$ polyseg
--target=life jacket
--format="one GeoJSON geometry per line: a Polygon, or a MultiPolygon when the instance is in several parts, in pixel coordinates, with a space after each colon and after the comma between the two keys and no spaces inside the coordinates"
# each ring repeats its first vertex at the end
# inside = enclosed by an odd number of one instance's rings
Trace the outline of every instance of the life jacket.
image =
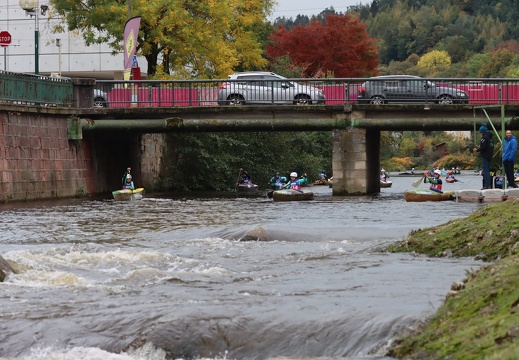
{"type": "Polygon", "coordinates": [[[441,192],[442,190],[442,185],[440,184],[431,184],[430,189],[434,191],[438,191],[441,192]]]}
{"type": "Polygon", "coordinates": [[[133,189],[134,187],[134,186],[133,182],[129,182],[128,184],[127,182],[123,185],[123,189],[133,189]]]}
{"type": "Polygon", "coordinates": [[[301,186],[299,182],[299,180],[294,180],[296,181],[291,181],[290,184],[290,188],[293,190],[301,190],[301,186]]]}

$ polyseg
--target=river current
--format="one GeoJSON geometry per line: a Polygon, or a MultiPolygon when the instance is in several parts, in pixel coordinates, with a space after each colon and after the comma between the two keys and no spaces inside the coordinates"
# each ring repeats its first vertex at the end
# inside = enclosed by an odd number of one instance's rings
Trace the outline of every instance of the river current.
{"type": "MultiPolygon", "coordinates": [[[[312,186],[316,199],[312,201],[274,203],[266,197],[155,197],[148,195],[137,202],[116,202],[111,199],[89,199],[6,205],[0,206],[0,254],[19,271],[0,283],[0,359],[99,359],[108,360],[190,358],[233,359],[305,358],[384,359],[384,348],[397,336],[434,313],[442,303],[453,281],[464,279],[467,270],[478,268],[483,263],[469,258],[429,258],[412,254],[391,254],[381,251],[387,244],[402,239],[412,230],[441,224],[453,219],[467,216],[483,205],[453,202],[405,203],[403,193],[417,177],[392,177],[393,186],[371,196],[336,197],[327,186],[312,186]],[[257,236],[265,241],[242,241],[257,236]]],[[[481,187],[481,176],[461,175],[463,183],[445,184],[445,190],[481,187]]]]}

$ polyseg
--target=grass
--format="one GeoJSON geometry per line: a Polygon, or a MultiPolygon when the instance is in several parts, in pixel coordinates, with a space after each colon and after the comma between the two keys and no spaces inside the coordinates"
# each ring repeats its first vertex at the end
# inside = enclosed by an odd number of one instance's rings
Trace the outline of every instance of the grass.
{"type": "Polygon", "coordinates": [[[483,359],[494,360],[519,359],[519,200],[513,200],[483,207],[467,218],[455,220],[434,228],[422,229],[413,232],[403,240],[388,247],[387,252],[414,252],[436,257],[444,256],[471,257],[479,258],[490,263],[476,271],[468,272],[465,281],[448,294],[443,305],[435,315],[419,326],[416,330],[397,341],[387,355],[401,359],[483,359]]]}

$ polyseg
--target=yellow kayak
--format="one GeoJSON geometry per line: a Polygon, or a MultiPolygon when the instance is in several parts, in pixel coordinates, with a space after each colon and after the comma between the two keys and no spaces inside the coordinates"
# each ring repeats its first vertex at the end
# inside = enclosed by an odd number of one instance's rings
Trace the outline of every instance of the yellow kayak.
{"type": "Polygon", "coordinates": [[[112,194],[114,198],[114,200],[119,201],[127,201],[138,200],[142,199],[143,195],[142,194],[144,190],[144,188],[138,188],[134,190],[128,189],[124,189],[113,191],[112,194]]]}

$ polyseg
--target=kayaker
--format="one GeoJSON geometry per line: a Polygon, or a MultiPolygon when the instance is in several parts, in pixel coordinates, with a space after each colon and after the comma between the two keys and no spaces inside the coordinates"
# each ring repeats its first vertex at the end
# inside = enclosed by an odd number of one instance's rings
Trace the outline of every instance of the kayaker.
{"type": "Polygon", "coordinates": [[[125,179],[125,183],[123,185],[123,189],[129,189],[134,190],[135,188],[134,184],[132,180],[132,176],[129,174],[127,174],[125,179]]]}
{"type": "Polygon", "coordinates": [[[327,179],[326,171],[325,170],[321,170],[323,171],[319,174],[319,179],[322,181],[326,181],[327,179]]]}
{"type": "Polygon", "coordinates": [[[283,176],[282,177],[278,171],[276,171],[275,175],[272,177],[268,183],[272,188],[276,188],[280,189],[280,188],[284,187],[287,182],[287,178],[283,176]]]}
{"type": "Polygon", "coordinates": [[[387,182],[387,179],[388,177],[384,169],[382,168],[380,172],[380,181],[387,182]]]}
{"type": "Polygon", "coordinates": [[[301,185],[307,183],[307,174],[305,173],[302,177],[298,178],[298,174],[296,172],[292,172],[290,175],[290,179],[286,185],[285,188],[295,190],[301,190],[301,185]]]}
{"type": "Polygon", "coordinates": [[[447,173],[446,180],[448,182],[456,182],[457,180],[454,176],[452,171],[450,171],[447,173]]]}
{"type": "MultiPolygon", "coordinates": [[[[493,178],[494,186],[494,188],[501,188],[503,187],[504,177],[501,169],[498,169],[495,174],[493,178]]],[[[515,182],[514,183],[515,185],[515,182]]]]}
{"type": "Polygon", "coordinates": [[[126,182],[127,175],[128,176],[132,177],[131,176],[130,171],[131,173],[131,167],[127,167],[127,171],[125,173],[122,178],[122,183],[123,187],[125,186],[126,182]]]}
{"type": "Polygon", "coordinates": [[[430,190],[440,193],[444,193],[442,191],[442,181],[440,177],[441,173],[441,171],[437,169],[438,170],[434,170],[433,175],[434,173],[433,178],[430,177],[429,172],[424,172],[424,183],[430,183],[430,190]]]}
{"type": "Polygon", "coordinates": [[[252,184],[251,176],[245,171],[245,170],[241,169],[240,170],[242,174],[242,177],[240,181],[240,183],[245,184],[252,184]]]}

